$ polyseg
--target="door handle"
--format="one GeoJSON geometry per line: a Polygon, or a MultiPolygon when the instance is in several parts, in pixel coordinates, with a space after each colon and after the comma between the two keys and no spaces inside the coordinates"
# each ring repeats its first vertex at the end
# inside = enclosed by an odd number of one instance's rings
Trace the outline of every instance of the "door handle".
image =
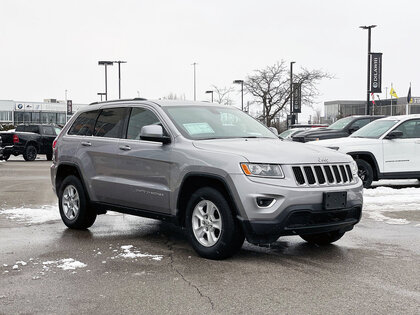
{"type": "Polygon", "coordinates": [[[131,147],[127,145],[123,145],[125,146],[120,146],[119,148],[120,150],[127,151],[131,150],[131,147]]]}
{"type": "Polygon", "coordinates": [[[83,141],[82,140],[81,145],[86,146],[91,146],[92,145],[91,142],[83,141]]]}

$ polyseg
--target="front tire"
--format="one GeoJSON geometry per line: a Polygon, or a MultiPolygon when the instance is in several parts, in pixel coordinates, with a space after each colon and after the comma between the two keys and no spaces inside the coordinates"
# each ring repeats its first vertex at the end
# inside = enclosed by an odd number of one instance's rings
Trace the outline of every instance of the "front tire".
{"type": "Polygon", "coordinates": [[[205,258],[218,260],[227,258],[235,254],[242,246],[245,237],[239,222],[234,216],[228,202],[222,194],[217,190],[210,187],[205,187],[197,190],[191,197],[188,203],[186,211],[186,226],[188,237],[193,248],[199,255],[205,258]]]}
{"type": "Polygon", "coordinates": [[[37,151],[36,147],[32,145],[28,145],[25,149],[23,153],[23,158],[24,156],[25,161],[34,161],[36,159],[37,155],[37,151]]]}
{"type": "Polygon", "coordinates": [[[355,159],[356,163],[358,167],[358,175],[361,179],[363,183],[363,187],[365,188],[369,188],[370,187],[373,180],[373,171],[372,167],[369,163],[364,160],[360,159],[355,159]]]}
{"type": "Polygon", "coordinates": [[[315,234],[301,235],[300,236],[300,237],[309,243],[319,245],[327,245],[332,243],[342,238],[345,233],[346,232],[333,231],[331,232],[315,234]]]}
{"type": "Polygon", "coordinates": [[[88,208],[89,204],[82,183],[78,177],[71,175],[64,179],[59,191],[59,203],[60,215],[65,225],[72,229],[86,229],[92,226],[95,221],[97,216],[96,212],[88,208]]]}

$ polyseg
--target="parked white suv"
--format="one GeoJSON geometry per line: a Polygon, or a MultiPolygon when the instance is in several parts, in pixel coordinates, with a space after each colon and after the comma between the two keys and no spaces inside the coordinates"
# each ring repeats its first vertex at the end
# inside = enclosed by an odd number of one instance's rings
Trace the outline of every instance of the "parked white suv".
{"type": "Polygon", "coordinates": [[[373,180],[388,179],[420,179],[420,114],[415,115],[397,116],[391,116],[374,121],[357,131],[347,138],[334,139],[311,142],[311,144],[319,145],[333,149],[351,155],[357,163],[359,170],[359,176],[363,181],[365,187],[369,187],[373,180]]]}

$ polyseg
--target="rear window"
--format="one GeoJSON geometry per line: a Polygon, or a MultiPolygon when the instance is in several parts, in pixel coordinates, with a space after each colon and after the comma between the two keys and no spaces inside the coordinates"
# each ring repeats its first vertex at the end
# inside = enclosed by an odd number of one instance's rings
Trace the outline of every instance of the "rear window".
{"type": "Polygon", "coordinates": [[[51,135],[55,136],[55,133],[53,127],[49,126],[42,126],[42,131],[44,132],[41,132],[45,135],[51,135]]]}
{"type": "Polygon", "coordinates": [[[111,109],[106,109],[102,110],[97,120],[95,127],[94,136],[100,137],[117,138],[122,138],[123,127],[127,116],[128,108],[113,108],[111,109]]]}
{"type": "Polygon", "coordinates": [[[99,113],[99,109],[94,111],[84,112],[78,116],[69,130],[68,134],[71,135],[92,136],[96,119],[99,113]]]}

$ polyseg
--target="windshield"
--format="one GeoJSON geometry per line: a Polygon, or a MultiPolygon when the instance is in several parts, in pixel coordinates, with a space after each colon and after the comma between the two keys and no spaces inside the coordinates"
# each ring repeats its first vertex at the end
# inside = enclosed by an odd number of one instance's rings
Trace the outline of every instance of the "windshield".
{"type": "Polygon", "coordinates": [[[229,107],[203,106],[198,105],[196,106],[169,106],[163,108],[182,135],[189,139],[212,139],[235,138],[271,138],[278,139],[270,130],[251,117],[236,108],[229,107]]]}
{"type": "Polygon", "coordinates": [[[398,121],[399,120],[376,120],[367,125],[353,133],[350,137],[357,138],[373,138],[377,139],[381,137],[381,136],[395,125],[398,121]]]}
{"type": "Polygon", "coordinates": [[[292,129],[288,129],[290,130],[287,130],[281,133],[279,136],[284,139],[285,138],[286,138],[296,132],[296,130],[292,129]]]}
{"type": "Polygon", "coordinates": [[[352,117],[345,117],[347,118],[343,118],[337,121],[328,127],[326,128],[328,129],[332,129],[336,130],[345,128],[353,119],[352,117]]]}

